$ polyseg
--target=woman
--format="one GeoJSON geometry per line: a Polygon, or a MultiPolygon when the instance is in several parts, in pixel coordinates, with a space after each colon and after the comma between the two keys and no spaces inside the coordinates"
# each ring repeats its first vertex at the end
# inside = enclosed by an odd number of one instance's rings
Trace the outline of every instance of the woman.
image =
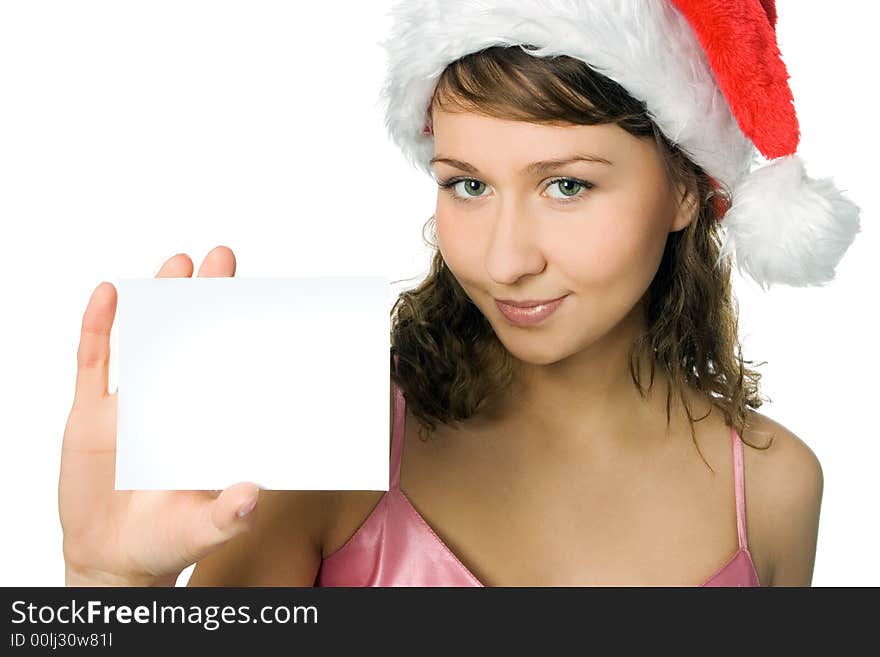
{"type": "MultiPolygon", "coordinates": [[[[98,286],[85,315],[76,397],[65,438],[60,497],[69,583],[172,584],[185,566],[198,562],[189,584],[395,586],[420,585],[807,585],[811,582],[822,492],[822,470],[814,454],[795,434],[753,410],[760,406],[757,372],[745,368],[738,343],[727,256],[735,245],[738,265],[763,285],[824,283],[858,228],[858,210],[827,183],[800,177],[794,116],[753,111],[785,106],[787,84],[760,53],[739,53],[735,69],[717,46],[730,18],[768,40],[775,22],[774,3],[731,2],[731,15],[719,16],[690,2],[461,2],[398,4],[392,36],[388,123],[396,143],[438,181],[435,258],[427,280],[398,298],[392,324],[391,475],[389,491],[260,491],[241,483],[220,493],[112,492],[114,395],[106,395],[107,340],[116,302],[112,286],[98,286]],[[741,71],[763,66],[775,86],[756,95],[741,71]],[[775,162],[750,174],[754,145],[775,162]],[[835,238],[802,246],[809,230],[835,238]],[[606,76],[588,64],[603,61],[606,76]]],[[[199,275],[234,275],[234,255],[223,247],[206,257],[199,275]]],[[[168,260],[159,276],[193,274],[188,256],[168,260]]]]}

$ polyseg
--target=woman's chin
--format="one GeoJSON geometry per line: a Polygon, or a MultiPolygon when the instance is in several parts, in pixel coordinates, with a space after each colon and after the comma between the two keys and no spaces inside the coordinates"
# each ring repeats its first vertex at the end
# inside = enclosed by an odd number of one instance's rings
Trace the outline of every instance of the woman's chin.
{"type": "Polygon", "coordinates": [[[511,336],[495,331],[501,342],[511,355],[518,360],[530,365],[549,365],[565,358],[569,354],[562,349],[559,341],[547,336],[541,336],[537,334],[525,336],[511,336]]]}

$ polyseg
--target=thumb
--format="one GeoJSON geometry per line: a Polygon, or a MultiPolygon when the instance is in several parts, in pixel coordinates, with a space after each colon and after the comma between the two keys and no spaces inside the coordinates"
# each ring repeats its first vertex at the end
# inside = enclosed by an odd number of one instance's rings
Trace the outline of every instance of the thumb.
{"type": "Polygon", "coordinates": [[[199,559],[205,556],[239,534],[251,528],[253,512],[258,500],[260,487],[251,482],[235,484],[222,491],[218,497],[205,500],[201,509],[199,526],[195,528],[197,549],[199,559]]]}

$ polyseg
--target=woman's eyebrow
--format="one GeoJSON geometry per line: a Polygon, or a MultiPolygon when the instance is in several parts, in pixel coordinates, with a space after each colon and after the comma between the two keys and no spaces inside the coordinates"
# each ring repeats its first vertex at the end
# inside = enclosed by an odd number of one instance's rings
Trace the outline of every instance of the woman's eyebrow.
{"type": "MultiPolygon", "coordinates": [[[[554,170],[571,163],[582,161],[606,164],[613,167],[613,163],[606,159],[595,155],[578,154],[569,158],[553,160],[546,160],[534,162],[523,168],[520,172],[521,175],[544,173],[554,170]]],[[[430,161],[430,165],[438,162],[442,162],[473,174],[479,174],[478,169],[469,163],[457,159],[440,156],[435,156],[430,161]]]]}

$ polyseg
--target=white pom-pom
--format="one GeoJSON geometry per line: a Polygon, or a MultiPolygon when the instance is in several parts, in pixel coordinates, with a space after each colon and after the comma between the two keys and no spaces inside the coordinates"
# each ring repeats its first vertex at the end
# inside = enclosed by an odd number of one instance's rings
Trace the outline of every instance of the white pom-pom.
{"type": "Polygon", "coordinates": [[[723,224],[727,231],[723,238],[720,260],[734,251],[738,270],[747,274],[766,290],[776,284],[799,287],[825,284],[834,278],[836,266],[860,229],[860,208],[842,195],[830,179],[815,180],[807,177],[802,160],[795,154],[776,159],[746,175],[732,191],[732,205],[723,218],[723,224]]]}

